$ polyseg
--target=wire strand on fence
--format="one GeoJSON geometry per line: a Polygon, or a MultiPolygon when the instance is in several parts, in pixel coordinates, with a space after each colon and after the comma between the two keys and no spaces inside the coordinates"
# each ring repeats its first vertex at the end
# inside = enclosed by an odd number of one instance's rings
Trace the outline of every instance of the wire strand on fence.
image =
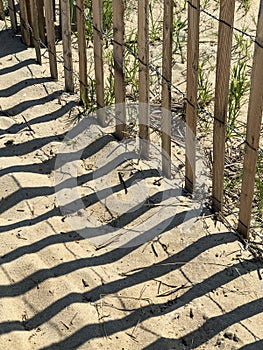
{"type": "MultiPolygon", "coordinates": [[[[141,64],[146,66],[154,73],[159,77],[175,91],[187,102],[187,97],[185,93],[176,85],[164,77],[161,71],[157,67],[152,64],[146,64],[139,58],[138,54],[125,44],[120,43],[114,39],[107,33],[103,31],[98,29],[94,24],[92,19],[81,9],[75,4],[76,7],[83,13],[86,20],[88,22],[92,25],[93,29],[100,33],[101,37],[105,39],[112,45],[120,45],[141,64]]],[[[34,38],[33,29],[29,24],[24,24],[21,17],[21,24],[28,28],[33,38],[39,42],[42,47],[55,56],[59,63],[61,63],[65,69],[69,69],[65,65],[63,59],[55,53],[49,50],[48,46],[39,38],[39,39],[34,38]]],[[[200,113],[208,117],[212,120],[215,120],[215,116],[210,112],[197,104],[195,107],[200,113]]],[[[239,29],[235,27],[231,26],[232,29],[238,32],[247,37],[256,44],[262,47],[256,40],[254,36],[239,29]]],[[[227,123],[224,123],[226,127],[243,140],[243,143],[247,144],[245,137],[237,130],[233,127],[227,123]]],[[[201,11],[215,20],[219,22],[223,22],[225,25],[229,25],[216,16],[201,8],[200,11],[201,11]]],[[[226,203],[222,203],[228,213],[232,215],[238,220],[238,216],[232,211],[226,203]]],[[[81,82],[79,74],[73,69],[70,70],[78,81],[81,82]]],[[[261,237],[251,226],[250,231],[255,235],[261,237]]],[[[260,147],[257,152],[263,155],[263,151],[260,147]]],[[[89,93],[89,86],[85,86],[85,87],[89,93]]],[[[191,2],[187,0],[187,3],[192,6],[191,2]]],[[[236,231],[236,227],[232,226],[233,230],[236,231]]]]}
{"type": "MultiPolygon", "coordinates": [[[[200,12],[202,12],[211,18],[215,20],[224,24],[232,29],[237,32],[249,38],[249,39],[260,47],[263,48],[263,47],[256,39],[255,35],[250,34],[245,31],[241,30],[241,29],[231,25],[225,21],[216,16],[217,15],[212,14],[206,10],[204,8],[200,7],[200,12]]],[[[192,1],[187,0],[187,3],[196,10],[199,11],[199,9],[190,2],[192,1]]]]}
{"type": "MultiPolygon", "coordinates": [[[[161,78],[162,78],[165,83],[172,88],[178,93],[187,101],[187,97],[185,93],[180,88],[170,81],[164,77],[161,71],[156,67],[152,64],[148,64],[148,65],[139,58],[137,53],[135,52],[125,44],[122,44],[113,39],[110,35],[105,32],[98,29],[94,24],[91,18],[85,13],[84,14],[85,18],[100,35],[108,41],[111,45],[116,44],[121,46],[137,60],[143,65],[147,66],[149,69],[161,78]]],[[[198,111],[205,115],[214,120],[216,119],[214,115],[210,112],[203,108],[198,104],[197,103],[196,109],[197,107],[198,111]]],[[[225,123],[225,126],[239,137],[241,137],[244,143],[246,143],[246,140],[244,136],[237,130],[233,127],[227,123],[225,123]]],[[[263,155],[263,149],[262,150],[261,148],[257,151],[263,155]]],[[[219,21],[221,20],[216,17],[214,18],[219,21]]]]}

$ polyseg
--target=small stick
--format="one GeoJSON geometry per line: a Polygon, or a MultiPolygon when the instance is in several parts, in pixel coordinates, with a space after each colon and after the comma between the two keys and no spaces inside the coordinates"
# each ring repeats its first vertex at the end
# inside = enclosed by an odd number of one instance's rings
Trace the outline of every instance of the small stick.
{"type": "Polygon", "coordinates": [[[123,185],[125,192],[126,195],[128,192],[127,187],[123,178],[121,172],[118,172],[118,175],[120,183],[123,185]]]}
{"type": "Polygon", "coordinates": [[[22,117],[29,130],[33,133],[35,133],[35,132],[30,125],[24,116],[23,114],[22,117]]]}

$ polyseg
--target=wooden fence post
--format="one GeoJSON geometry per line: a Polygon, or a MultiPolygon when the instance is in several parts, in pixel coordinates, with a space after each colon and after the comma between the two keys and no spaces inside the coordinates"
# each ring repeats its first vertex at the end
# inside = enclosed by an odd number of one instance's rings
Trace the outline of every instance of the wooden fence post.
{"type": "Polygon", "coordinates": [[[56,21],[56,0],[52,0],[53,10],[53,17],[54,15],[53,19],[55,23],[56,21]]]}
{"type": "Polygon", "coordinates": [[[5,20],[5,15],[4,11],[3,0],[0,0],[0,18],[1,20],[5,20]]]}
{"type": "Polygon", "coordinates": [[[41,59],[40,40],[39,34],[38,19],[38,14],[36,2],[38,0],[30,0],[31,15],[32,21],[32,31],[31,33],[35,49],[36,53],[37,61],[40,65],[41,63],[41,59]]]}
{"type": "Polygon", "coordinates": [[[223,21],[219,23],[218,45],[217,54],[216,79],[214,115],[213,147],[213,175],[212,198],[212,206],[214,211],[222,211],[224,182],[224,171],[225,149],[226,125],[228,110],[229,89],[230,71],[231,59],[232,41],[235,4],[235,0],[221,0],[220,5],[220,19],[223,21]]]}
{"type": "Polygon", "coordinates": [[[49,57],[50,69],[51,77],[55,80],[59,79],[58,78],[57,61],[56,56],[55,35],[54,17],[53,10],[53,5],[52,0],[44,0],[45,15],[46,25],[47,39],[47,43],[49,51],[49,57]]]}
{"type": "Polygon", "coordinates": [[[149,109],[149,0],[138,0],[138,46],[139,68],[139,127],[140,149],[141,156],[147,160],[149,156],[149,124],[150,126],[149,109]]]}
{"type": "Polygon", "coordinates": [[[79,65],[80,85],[80,100],[85,104],[86,104],[88,99],[87,82],[87,54],[86,49],[87,51],[86,36],[86,24],[84,14],[84,0],[77,0],[76,5],[76,18],[77,22],[78,40],[79,65]]]}
{"type": "Polygon", "coordinates": [[[102,0],[92,0],[92,8],[94,28],[93,29],[93,34],[94,56],[95,75],[96,85],[96,91],[97,113],[97,117],[101,125],[105,125],[104,113],[98,109],[104,108],[104,79],[103,62],[102,41],[102,37],[101,33],[103,29],[102,28],[102,0]]]}
{"type": "Polygon", "coordinates": [[[173,0],[164,0],[163,27],[163,38],[162,61],[162,73],[163,77],[162,84],[162,120],[161,124],[162,138],[162,172],[167,178],[171,178],[171,91],[172,69],[172,39],[173,17],[173,0]]]}
{"type": "Polygon", "coordinates": [[[73,68],[72,55],[71,38],[71,34],[70,11],[70,5],[69,0],[61,0],[61,18],[62,32],[63,52],[64,64],[65,86],[65,90],[69,92],[74,92],[73,68]]]}
{"type": "Polygon", "coordinates": [[[188,29],[187,52],[187,89],[186,112],[185,155],[185,187],[188,192],[192,193],[194,188],[195,182],[196,152],[195,141],[197,117],[197,107],[198,85],[199,50],[199,34],[200,12],[200,0],[191,0],[188,3],[188,29]]]}
{"type": "Polygon", "coordinates": [[[40,38],[43,43],[46,43],[45,30],[45,25],[44,8],[44,0],[38,0],[36,1],[38,16],[38,22],[39,34],[40,38]]]}
{"type": "Polygon", "coordinates": [[[121,45],[124,45],[124,0],[113,0],[112,4],[113,6],[113,32],[114,44],[113,48],[114,70],[114,81],[115,103],[116,131],[116,135],[118,139],[123,139],[126,128],[126,119],[125,96],[125,85],[124,62],[124,47],[121,45]]]}
{"type": "Polygon", "coordinates": [[[253,64],[250,95],[247,121],[246,144],[245,155],[243,169],[243,175],[240,202],[240,208],[238,230],[245,238],[249,239],[249,231],[254,193],[256,170],[261,126],[263,105],[263,68],[262,70],[263,62],[263,0],[260,0],[260,7],[258,19],[256,39],[253,64]]]}
{"type": "Polygon", "coordinates": [[[15,7],[14,0],[8,0],[9,15],[10,17],[12,30],[13,29],[16,33],[17,29],[17,21],[15,7]]]}
{"type": "Polygon", "coordinates": [[[20,13],[21,29],[21,33],[23,42],[28,46],[30,46],[31,42],[29,26],[28,17],[27,2],[24,0],[20,0],[20,13]]]}

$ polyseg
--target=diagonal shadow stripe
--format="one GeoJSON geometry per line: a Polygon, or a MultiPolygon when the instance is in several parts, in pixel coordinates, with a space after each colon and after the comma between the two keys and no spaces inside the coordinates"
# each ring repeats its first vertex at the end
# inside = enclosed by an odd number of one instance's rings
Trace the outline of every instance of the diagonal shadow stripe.
{"type": "Polygon", "coordinates": [[[15,116],[23,112],[29,108],[40,105],[43,105],[57,98],[60,92],[56,91],[47,96],[37,99],[26,101],[20,103],[13,107],[0,111],[0,116],[2,115],[6,115],[15,116]]]}
{"type": "Polygon", "coordinates": [[[10,97],[15,94],[28,87],[33,86],[37,84],[41,84],[52,81],[52,79],[50,78],[44,77],[42,78],[32,78],[21,81],[5,89],[0,90],[0,97],[10,97]]]}
{"type": "MultiPolygon", "coordinates": [[[[180,265],[173,265],[178,260],[187,262],[209,247],[203,246],[197,249],[196,242],[189,247],[169,258],[161,262],[162,266],[151,266],[117,281],[110,282],[102,286],[96,287],[85,293],[71,293],[53,303],[48,307],[34,316],[28,321],[27,326],[31,329],[35,328],[46,322],[61,311],[66,307],[76,302],[96,301],[99,300],[102,294],[112,294],[117,293],[124,289],[164,275],[172,270],[180,269],[180,265]]],[[[164,304],[149,305],[135,311],[127,317],[128,321],[139,317],[143,314],[147,319],[146,315],[159,315],[173,311],[179,307],[233,280],[241,275],[243,275],[258,268],[255,264],[248,262],[250,270],[244,268],[241,262],[215,274],[204,281],[196,284],[180,298],[180,302],[176,299],[170,304],[173,306],[163,308],[164,304]],[[239,274],[227,274],[231,268],[233,272],[239,269],[239,274]]],[[[0,293],[1,297],[10,297],[23,294],[28,290],[36,287],[36,283],[40,283],[48,278],[57,276],[67,274],[74,269],[81,269],[81,263],[83,267],[94,266],[94,258],[90,259],[79,259],[78,261],[62,264],[51,269],[43,269],[31,275],[24,280],[12,286],[0,286],[0,293]]],[[[99,256],[95,258],[100,265],[104,263],[99,256]]],[[[0,324],[0,328],[5,331],[4,324],[0,324]]],[[[209,243],[216,245],[215,241],[209,243]]],[[[8,329],[11,329],[9,323],[8,329]]],[[[128,328],[133,325],[127,325],[128,328]]],[[[17,325],[16,321],[13,326],[17,325]]]]}
{"type": "Polygon", "coordinates": [[[9,67],[4,68],[0,69],[0,75],[4,75],[8,74],[12,72],[16,72],[20,69],[24,67],[26,67],[32,65],[37,65],[37,64],[36,60],[30,59],[26,59],[22,61],[9,67]]]}
{"type": "MultiPolygon", "coordinates": [[[[259,314],[263,312],[263,298],[258,299],[242,305],[222,315],[213,317],[207,320],[202,326],[197,329],[178,339],[173,339],[170,343],[170,345],[176,348],[183,344],[191,348],[197,348],[211,339],[215,336],[229,327],[241,321],[259,314]]],[[[159,348],[162,348],[161,340],[157,341],[155,345],[156,349],[160,346],[159,348]]],[[[153,347],[147,347],[144,349],[150,349],[153,347]]],[[[260,347],[256,348],[260,350],[260,347]]]]}
{"type": "MultiPolygon", "coordinates": [[[[214,327],[209,334],[203,329],[204,334],[202,340],[192,337],[186,340],[183,342],[192,346],[188,349],[196,348],[203,344],[221,331],[232,325],[252,316],[259,314],[263,311],[263,299],[259,299],[241,306],[226,314],[212,318],[206,322],[206,327],[214,327]]],[[[139,319],[142,322],[154,316],[158,316],[164,313],[150,313],[150,306],[147,306],[147,311],[143,308],[145,310],[139,310],[121,319],[104,322],[103,326],[107,335],[112,335],[118,332],[124,331],[137,325],[139,319]]],[[[42,348],[40,349],[43,350],[68,349],[73,346],[79,346],[89,340],[95,338],[98,331],[99,325],[91,324],[93,325],[88,325],[75,332],[75,333],[64,340],[42,348]]],[[[179,348],[177,347],[182,344],[181,339],[171,341],[169,345],[175,346],[175,350],[179,348]]],[[[199,329],[191,333],[191,334],[200,337],[199,329]]],[[[164,349],[160,343],[160,347],[155,347],[155,349],[164,349]]],[[[150,347],[143,349],[154,349],[151,345],[150,347]]],[[[101,333],[99,337],[103,336],[101,333]]]]}

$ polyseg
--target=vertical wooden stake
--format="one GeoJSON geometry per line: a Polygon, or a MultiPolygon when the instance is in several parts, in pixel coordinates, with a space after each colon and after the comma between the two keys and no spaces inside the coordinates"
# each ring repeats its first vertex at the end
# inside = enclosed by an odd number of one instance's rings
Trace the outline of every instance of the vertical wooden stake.
{"type": "Polygon", "coordinates": [[[195,185],[196,167],[196,152],[195,141],[197,117],[197,107],[198,85],[199,48],[199,34],[200,12],[200,0],[191,0],[188,4],[188,29],[187,52],[187,84],[186,93],[187,97],[186,102],[186,112],[185,155],[185,187],[188,192],[192,193],[195,185]]]}
{"type": "Polygon", "coordinates": [[[104,107],[104,78],[103,63],[102,40],[101,34],[102,30],[102,0],[92,0],[92,5],[93,21],[94,25],[93,32],[94,56],[95,73],[96,85],[96,98],[98,111],[97,112],[97,116],[99,121],[101,125],[105,125],[104,115],[98,110],[104,107]]]}
{"type": "Polygon", "coordinates": [[[59,25],[57,35],[57,39],[60,40],[62,39],[62,17],[61,4],[62,0],[59,0],[59,25]]]}
{"type": "Polygon", "coordinates": [[[32,37],[36,53],[37,61],[40,65],[41,63],[41,59],[40,40],[39,34],[38,19],[38,14],[36,2],[38,0],[30,0],[31,13],[32,23],[32,37]]]}
{"type": "Polygon", "coordinates": [[[9,12],[11,23],[12,28],[16,33],[17,29],[17,21],[15,7],[14,0],[8,0],[8,4],[9,12]]]}
{"type": "Polygon", "coordinates": [[[45,25],[44,8],[44,0],[37,0],[36,2],[37,6],[38,16],[38,22],[39,34],[40,38],[43,43],[46,43],[45,30],[45,25]]]}
{"type": "Polygon", "coordinates": [[[1,20],[5,20],[5,15],[4,11],[3,0],[0,0],[0,18],[1,20]]]}
{"type": "Polygon", "coordinates": [[[113,48],[114,70],[114,87],[115,97],[116,131],[116,135],[118,139],[123,139],[126,128],[126,119],[125,96],[125,85],[124,62],[124,49],[122,45],[124,45],[124,0],[113,0],[113,32],[114,44],[113,48]]]}
{"type": "Polygon", "coordinates": [[[150,123],[149,112],[150,114],[149,107],[149,0],[138,0],[138,46],[139,68],[139,128],[140,148],[141,156],[147,160],[149,156],[149,127],[150,123]]]}
{"type": "Polygon", "coordinates": [[[53,10],[53,17],[54,15],[53,20],[55,23],[56,21],[56,0],[52,0],[53,10]]]}
{"type": "Polygon", "coordinates": [[[231,60],[232,40],[235,5],[235,0],[221,0],[220,5],[220,18],[223,22],[219,22],[218,47],[217,53],[216,80],[215,99],[214,116],[213,149],[213,175],[212,204],[214,211],[222,211],[224,182],[224,170],[225,148],[226,123],[227,119],[229,91],[230,70],[231,60]]]}
{"type": "Polygon", "coordinates": [[[47,43],[49,51],[49,56],[50,70],[51,76],[54,80],[58,80],[57,61],[56,56],[55,35],[54,16],[53,11],[53,7],[52,0],[44,0],[45,14],[46,25],[47,39],[47,43]]]}
{"type": "Polygon", "coordinates": [[[30,33],[30,46],[33,47],[34,47],[33,34],[32,36],[33,31],[32,33],[33,24],[32,13],[31,4],[31,0],[22,0],[25,1],[26,5],[27,15],[28,24],[28,28],[30,33]]]}
{"type": "Polygon", "coordinates": [[[87,103],[88,96],[87,91],[87,54],[86,49],[87,51],[86,36],[86,29],[84,13],[84,0],[77,0],[76,5],[76,18],[77,22],[78,40],[79,65],[80,85],[80,98],[83,103],[87,103]]]}
{"type": "Polygon", "coordinates": [[[28,17],[27,2],[24,0],[20,0],[20,13],[21,29],[21,33],[23,42],[28,46],[30,46],[31,42],[29,26],[28,17]]]}
{"type": "Polygon", "coordinates": [[[162,171],[165,177],[171,178],[171,87],[167,81],[171,83],[172,77],[172,40],[173,18],[173,0],[164,0],[163,28],[163,42],[162,65],[162,72],[163,76],[162,87],[162,129],[162,171]]]}
{"type": "Polygon", "coordinates": [[[73,68],[72,54],[71,39],[71,34],[70,11],[70,7],[69,0],[61,0],[61,18],[63,46],[64,69],[65,81],[65,90],[69,92],[74,92],[73,68]]]}
{"type": "Polygon", "coordinates": [[[263,68],[262,70],[263,62],[263,0],[261,0],[257,28],[256,40],[251,81],[251,87],[248,111],[247,123],[246,142],[245,158],[244,158],[242,186],[241,191],[239,221],[238,230],[245,238],[249,239],[249,232],[255,183],[256,168],[258,153],[263,105],[263,68]]]}

